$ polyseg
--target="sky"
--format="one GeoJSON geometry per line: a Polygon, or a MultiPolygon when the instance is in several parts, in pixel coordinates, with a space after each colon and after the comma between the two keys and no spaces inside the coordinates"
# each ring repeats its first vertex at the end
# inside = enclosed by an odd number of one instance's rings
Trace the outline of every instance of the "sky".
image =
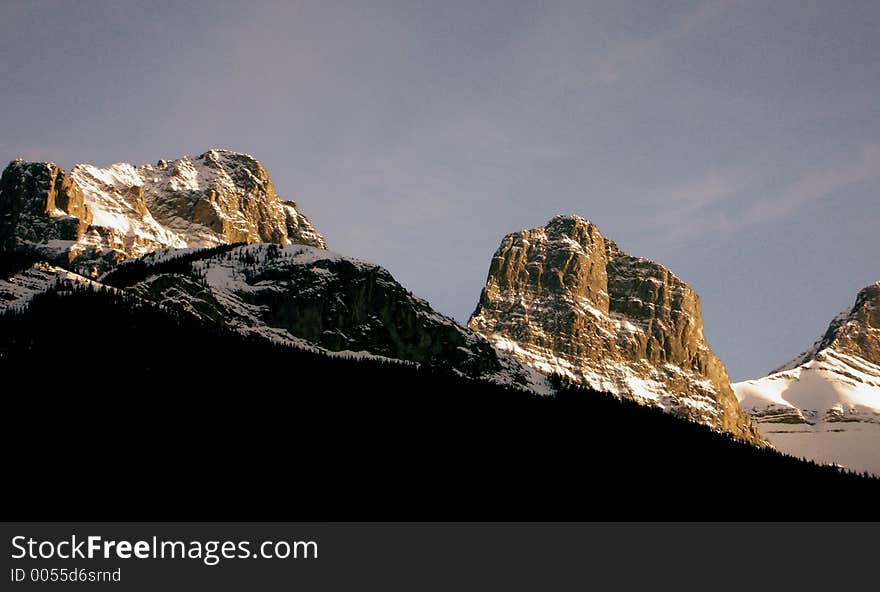
{"type": "Polygon", "coordinates": [[[707,340],[735,380],[760,376],[807,348],[862,287],[880,278],[880,2],[837,0],[572,1],[339,1],[293,2],[0,0],[0,159],[51,160],[68,169],[75,164],[148,163],[221,147],[250,153],[265,164],[282,198],[295,200],[337,252],[379,263],[440,311],[465,323],[478,300],[493,252],[506,233],[543,225],[555,214],[572,213],[588,218],[627,252],[665,264],[701,294],[707,340]]]}

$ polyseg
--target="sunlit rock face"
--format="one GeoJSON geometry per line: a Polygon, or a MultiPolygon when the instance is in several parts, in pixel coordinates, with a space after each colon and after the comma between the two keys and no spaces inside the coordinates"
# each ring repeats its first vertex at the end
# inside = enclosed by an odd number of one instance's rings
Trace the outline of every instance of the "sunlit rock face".
{"type": "Polygon", "coordinates": [[[0,179],[0,250],[33,252],[50,261],[86,275],[98,275],[124,259],[141,256],[162,247],[204,247],[237,242],[268,242],[280,244],[303,244],[326,249],[325,240],[291,201],[281,201],[264,166],[250,155],[224,150],[212,150],[197,157],[188,157],[137,167],[123,162],[106,167],[78,164],[68,174],[53,163],[14,161],[8,165],[0,179]]]}
{"type": "Polygon", "coordinates": [[[824,463],[834,463],[859,471],[870,471],[880,476],[880,281],[866,287],[859,292],[852,307],[845,309],[833,319],[826,331],[811,347],[793,360],[762,378],[736,383],[734,388],[742,407],[751,414],[762,434],[782,451],[824,463]]]}
{"type": "Polygon", "coordinates": [[[556,216],[544,226],[506,235],[492,259],[486,284],[468,326],[489,339],[498,349],[508,352],[521,361],[547,374],[557,373],[593,388],[635,398],[731,433],[740,438],[758,443],[762,442],[735,398],[724,366],[711,351],[704,337],[698,294],[666,268],[650,260],[628,256],[602,234],[594,224],[577,216],[556,216]]]}

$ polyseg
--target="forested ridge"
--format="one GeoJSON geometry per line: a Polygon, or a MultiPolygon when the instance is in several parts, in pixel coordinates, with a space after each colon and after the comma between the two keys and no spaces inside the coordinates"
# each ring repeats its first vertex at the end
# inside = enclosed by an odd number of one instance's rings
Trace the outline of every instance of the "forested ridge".
{"type": "Polygon", "coordinates": [[[559,394],[545,398],[508,387],[461,378],[442,368],[323,354],[249,338],[143,302],[123,291],[62,283],[34,299],[28,308],[0,315],[0,370],[9,407],[6,449],[11,473],[20,475],[5,517],[56,519],[398,519],[402,520],[759,519],[876,519],[880,480],[801,461],[739,442],[729,436],[642,405],[557,381],[559,394]]]}

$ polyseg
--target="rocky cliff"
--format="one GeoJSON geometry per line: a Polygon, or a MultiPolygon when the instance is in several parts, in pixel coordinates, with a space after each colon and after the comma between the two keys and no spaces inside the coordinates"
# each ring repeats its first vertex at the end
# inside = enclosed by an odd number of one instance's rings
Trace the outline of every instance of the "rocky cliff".
{"type": "Polygon", "coordinates": [[[246,154],[223,150],[211,150],[195,158],[188,157],[137,167],[123,162],[105,168],[78,164],[67,174],[55,164],[15,161],[9,164],[0,178],[0,251],[34,252],[50,261],[86,275],[96,276],[122,260],[165,247],[203,247],[236,242],[269,242],[281,244],[304,244],[325,248],[325,241],[293,202],[280,200],[268,174],[260,162],[246,154]]]}
{"type": "Polygon", "coordinates": [[[834,318],[825,332],[812,346],[793,360],[762,378],[741,382],[733,385],[742,407],[752,415],[763,435],[782,451],[821,462],[840,464],[856,470],[867,470],[880,475],[880,281],[866,287],[859,292],[852,307],[847,308],[834,318]]]}
{"type": "Polygon", "coordinates": [[[651,261],[626,255],[593,224],[577,216],[557,216],[541,227],[506,235],[492,259],[487,281],[468,326],[521,361],[545,373],[557,373],[600,390],[630,396],[754,442],[763,442],[736,401],[724,366],[711,351],[704,337],[698,294],[666,268],[651,261]]]}

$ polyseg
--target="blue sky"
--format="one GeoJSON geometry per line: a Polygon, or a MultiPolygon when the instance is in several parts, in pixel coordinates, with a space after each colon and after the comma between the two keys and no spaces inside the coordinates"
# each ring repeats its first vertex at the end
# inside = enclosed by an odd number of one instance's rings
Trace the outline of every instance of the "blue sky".
{"type": "Polygon", "coordinates": [[[880,3],[873,1],[787,1],[587,2],[412,2],[125,2],[3,0],[0,9],[0,159],[52,160],[67,168],[76,163],[150,162],[220,147],[250,152],[266,165],[283,197],[296,200],[336,251],[381,263],[439,310],[465,322],[476,303],[492,255],[504,233],[543,224],[556,213],[574,213],[591,219],[626,251],[665,263],[701,294],[707,338],[736,380],[760,375],[808,347],[840,309],[852,303],[858,289],[880,278],[880,3]]]}

